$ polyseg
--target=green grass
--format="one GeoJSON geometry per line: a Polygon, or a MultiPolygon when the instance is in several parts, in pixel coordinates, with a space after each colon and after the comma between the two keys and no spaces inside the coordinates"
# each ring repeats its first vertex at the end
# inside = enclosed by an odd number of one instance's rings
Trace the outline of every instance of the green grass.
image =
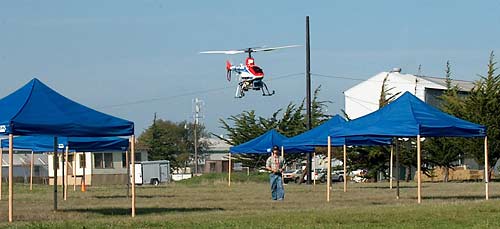
{"type": "Polygon", "coordinates": [[[0,203],[0,227],[27,228],[261,228],[447,228],[500,228],[500,183],[490,183],[490,201],[484,201],[484,183],[423,183],[423,203],[419,205],[416,201],[416,185],[412,183],[402,183],[400,200],[395,200],[395,190],[388,189],[388,183],[366,184],[349,184],[348,192],[344,193],[342,184],[334,183],[330,203],[326,202],[326,186],[322,184],[312,186],[292,184],[286,185],[286,200],[282,202],[271,202],[268,183],[265,175],[255,175],[246,179],[251,180],[264,180],[261,182],[247,181],[235,174],[232,185],[228,188],[225,176],[220,174],[195,178],[191,180],[156,187],[144,186],[137,188],[137,217],[130,218],[130,200],[126,196],[126,186],[111,186],[89,187],[87,192],[74,191],[70,187],[68,201],[59,199],[59,211],[53,212],[52,187],[37,184],[32,192],[27,185],[16,185],[14,200],[14,223],[7,223],[7,190],[4,183],[3,197],[0,203]]]}

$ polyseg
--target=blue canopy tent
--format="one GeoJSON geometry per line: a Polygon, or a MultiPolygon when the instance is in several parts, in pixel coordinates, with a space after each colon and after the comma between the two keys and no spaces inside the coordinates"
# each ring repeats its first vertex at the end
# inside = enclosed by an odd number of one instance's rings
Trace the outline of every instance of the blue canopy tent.
{"type": "MultiPolygon", "coordinates": [[[[129,145],[129,140],[125,138],[115,137],[97,137],[93,138],[77,137],[58,137],[58,147],[60,151],[64,151],[66,148],[66,157],[65,161],[67,161],[68,151],[77,152],[85,152],[90,151],[94,152],[111,151],[126,151],[129,145]]],[[[30,190],[32,190],[33,178],[33,168],[34,152],[54,152],[54,142],[53,137],[45,136],[20,136],[14,138],[14,142],[13,149],[27,149],[32,151],[30,165],[31,169],[30,176],[30,190]]],[[[4,146],[9,144],[8,138],[0,141],[0,146],[4,146]]],[[[64,177],[67,178],[67,168],[65,173],[65,166],[62,166],[64,177]]],[[[66,186],[64,186],[64,198],[66,201],[67,193],[66,186]]],[[[74,176],[74,189],[76,186],[76,176],[74,176]]],[[[66,182],[64,178],[62,182],[66,182]]]]}
{"type": "Polygon", "coordinates": [[[287,138],[274,129],[272,129],[261,135],[249,141],[236,146],[230,147],[229,156],[228,182],[229,187],[231,184],[231,153],[238,154],[270,154],[271,150],[274,145],[281,146],[283,145],[283,141],[287,138]]]}
{"type": "MultiPolygon", "coordinates": [[[[379,110],[349,122],[340,127],[334,127],[329,131],[331,136],[340,137],[353,137],[357,136],[374,137],[417,137],[417,168],[418,190],[418,203],[421,203],[421,174],[420,137],[485,137],[485,168],[488,168],[487,163],[487,144],[486,127],[484,126],[460,119],[445,113],[425,103],[410,93],[406,91],[402,96],[379,110]]],[[[486,199],[488,199],[488,182],[487,169],[485,169],[486,199]]]]}
{"type": "Polygon", "coordinates": [[[283,141],[287,139],[287,138],[274,129],[272,129],[261,135],[249,141],[236,146],[230,147],[230,153],[237,154],[245,153],[260,154],[270,154],[270,150],[274,145],[281,146],[283,145],[283,141]]]}
{"type": "MultiPolygon", "coordinates": [[[[9,212],[9,222],[12,222],[13,191],[12,190],[12,161],[13,145],[12,141],[14,135],[24,135],[35,136],[42,135],[54,137],[54,148],[57,149],[57,137],[100,137],[123,136],[131,136],[131,153],[133,158],[134,152],[134,123],[129,121],[99,112],[75,102],[63,96],[50,88],[35,78],[19,89],[4,98],[0,99],[0,107],[2,107],[2,112],[0,112],[0,134],[4,134],[9,136],[9,212]]],[[[132,189],[132,216],[135,216],[135,188],[133,184],[132,189]]],[[[54,210],[57,210],[57,185],[54,185],[54,210]]],[[[134,167],[132,164],[132,176],[134,176],[134,167]]],[[[55,174],[57,174],[57,167],[54,166],[55,174]]],[[[58,154],[56,149],[54,153],[58,154]]]]}
{"type": "MultiPolygon", "coordinates": [[[[125,138],[115,137],[58,137],[58,149],[64,149],[67,145],[69,150],[77,152],[91,152],[114,151],[126,151],[129,145],[129,140],[125,138]]],[[[53,152],[53,137],[47,136],[20,136],[14,138],[14,142],[13,149],[28,149],[35,152],[53,152]]],[[[3,139],[0,145],[5,146],[9,144],[8,139],[3,139]]]]}
{"type": "MultiPolygon", "coordinates": [[[[339,127],[346,123],[346,120],[337,114],[331,118],[331,119],[316,127],[299,135],[289,138],[283,141],[283,145],[286,151],[290,150],[295,151],[306,152],[310,152],[314,151],[314,147],[319,146],[328,146],[327,139],[329,135],[329,130],[334,127],[339,127]]],[[[369,138],[361,136],[354,137],[347,138],[341,137],[331,137],[331,145],[334,146],[352,145],[359,146],[382,145],[387,145],[391,144],[391,138],[377,137],[369,138]]]]}
{"type": "MultiPolygon", "coordinates": [[[[390,145],[392,142],[391,138],[383,137],[365,137],[361,136],[349,137],[333,137],[329,138],[329,130],[334,127],[340,127],[346,123],[346,120],[337,114],[324,123],[312,129],[301,134],[287,139],[283,142],[285,150],[290,150],[305,152],[314,152],[316,146],[328,146],[328,163],[331,164],[331,146],[344,146],[344,155],[343,160],[344,174],[347,174],[347,150],[346,146],[362,146],[385,145],[390,145]]],[[[331,180],[331,167],[328,167],[327,172],[327,179],[328,183],[327,188],[327,201],[329,201],[329,184],[331,180]]],[[[347,179],[343,178],[344,186],[344,192],[347,192],[347,179]]]]}

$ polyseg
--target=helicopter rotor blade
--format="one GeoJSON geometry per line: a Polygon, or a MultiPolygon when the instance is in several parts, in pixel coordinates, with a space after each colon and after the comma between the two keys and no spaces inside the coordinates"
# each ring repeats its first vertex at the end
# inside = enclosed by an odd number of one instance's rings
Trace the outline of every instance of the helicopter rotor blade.
{"type": "Polygon", "coordinates": [[[299,47],[302,45],[290,45],[286,46],[275,47],[265,48],[255,49],[251,50],[254,52],[265,51],[272,51],[274,50],[288,48],[299,47]]]}
{"type": "Polygon", "coordinates": [[[204,54],[228,54],[230,55],[243,53],[246,51],[240,50],[227,50],[223,51],[204,51],[199,53],[204,54]]]}

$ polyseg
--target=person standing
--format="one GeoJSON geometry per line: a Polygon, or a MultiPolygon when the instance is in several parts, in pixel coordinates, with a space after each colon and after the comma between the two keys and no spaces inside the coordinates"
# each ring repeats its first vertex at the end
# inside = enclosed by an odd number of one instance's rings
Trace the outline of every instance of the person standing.
{"type": "Polygon", "coordinates": [[[266,170],[271,171],[270,176],[270,180],[272,200],[283,200],[285,195],[283,186],[282,175],[283,170],[285,166],[284,165],[284,160],[283,158],[279,156],[279,147],[277,146],[273,146],[272,151],[272,155],[267,159],[266,164],[266,170]]]}

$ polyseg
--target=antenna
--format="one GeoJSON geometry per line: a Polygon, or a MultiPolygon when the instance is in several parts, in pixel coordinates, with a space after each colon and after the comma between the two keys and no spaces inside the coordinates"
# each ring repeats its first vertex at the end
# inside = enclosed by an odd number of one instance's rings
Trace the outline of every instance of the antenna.
{"type": "Polygon", "coordinates": [[[194,115],[193,113],[194,125],[194,132],[193,130],[194,137],[194,150],[195,174],[198,174],[198,144],[197,127],[200,118],[203,118],[202,111],[202,107],[205,103],[203,101],[197,98],[196,97],[193,101],[193,109],[194,115]]]}

